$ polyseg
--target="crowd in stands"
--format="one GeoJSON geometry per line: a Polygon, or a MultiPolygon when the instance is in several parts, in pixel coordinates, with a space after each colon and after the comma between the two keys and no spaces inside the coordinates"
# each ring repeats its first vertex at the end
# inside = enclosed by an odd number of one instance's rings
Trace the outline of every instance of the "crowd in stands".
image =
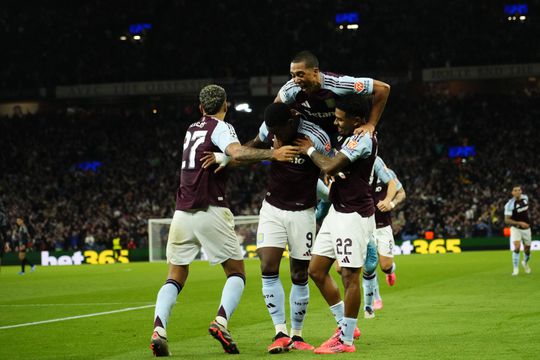
{"type": "MultiPolygon", "coordinates": [[[[184,130],[199,116],[194,107],[186,106],[176,113],[156,115],[133,110],[117,109],[48,113],[0,119],[0,195],[7,210],[10,225],[11,251],[16,247],[17,218],[24,218],[35,249],[108,249],[114,237],[120,236],[124,246],[147,247],[147,219],[152,218],[171,218],[174,210],[184,130]],[[84,162],[101,162],[90,166],[84,166],[84,162]]],[[[533,233],[540,234],[539,186],[540,172],[540,139],[536,134],[540,100],[537,95],[484,95],[453,97],[428,92],[427,96],[413,97],[407,92],[395,90],[392,94],[378,129],[379,154],[396,173],[406,189],[407,199],[404,206],[394,211],[394,230],[398,239],[423,238],[426,230],[434,231],[436,237],[501,236],[504,225],[503,207],[514,184],[522,184],[524,193],[530,196],[533,233]],[[475,145],[477,156],[453,159],[448,157],[448,146],[475,145]]],[[[264,195],[268,164],[262,164],[231,170],[229,187],[231,208],[236,215],[256,215],[264,195]]],[[[231,112],[226,119],[233,123],[243,143],[256,135],[261,121],[262,107],[249,114],[231,112]]]]}
{"type": "MultiPolygon", "coordinates": [[[[0,8],[0,30],[5,50],[0,60],[0,90],[12,92],[19,89],[108,82],[205,78],[246,78],[250,76],[287,75],[290,56],[303,49],[309,49],[318,55],[327,68],[337,72],[372,75],[404,73],[414,75],[424,68],[435,67],[536,62],[540,55],[540,47],[534,45],[540,24],[532,15],[529,20],[509,22],[504,11],[505,2],[488,0],[474,1],[458,0],[444,3],[416,0],[404,1],[334,1],[318,0],[306,1],[262,0],[255,3],[248,0],[222,1],[191,1],[181,0],[166,2],[131,0],[114,1],[96,0],[56,4],[38,2],[29,7],[26,3],[9,0],[0,8]],[[352,11],[359,13],[359,28],[355,30],[338,30],[334,15],[352,11]],[[133,40],[128,27],[137,23],[151,24],[151,28],[140,34],[141,40],[133,40]],[[120,36],[127,36],[127,41],[121,41],[120,36]]],[[[540,0],[528,0],[529,10],[538,9],[540,0]]]]}

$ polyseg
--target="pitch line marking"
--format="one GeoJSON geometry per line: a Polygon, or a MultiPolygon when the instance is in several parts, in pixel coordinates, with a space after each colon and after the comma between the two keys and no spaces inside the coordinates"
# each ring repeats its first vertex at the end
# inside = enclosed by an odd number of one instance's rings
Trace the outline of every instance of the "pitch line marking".
{"type": "Polygon", "coordinates": [[[152,305],[148,305],[136,307],[132,307],[121,309],[103,312],[67,317],[47,320],[35,322],[25,323],[13,325],[4,326],[0,327],[0,330],[7,329],[22,327],[30,326],[48,323],[58,322],[76,319],[91,317],[105,315],[130,311],[148,308],[156,306],[153,303],[152,305]]]}
{"type": "Polygon", "coordinates": [[[149,305],[149,302],[111,302],[109,303],[60,303],[38,304],[0,304],[0,307],[36,307],[57,306],[102,306],[115,305],[138,304],[144,304],[149,305]]]}

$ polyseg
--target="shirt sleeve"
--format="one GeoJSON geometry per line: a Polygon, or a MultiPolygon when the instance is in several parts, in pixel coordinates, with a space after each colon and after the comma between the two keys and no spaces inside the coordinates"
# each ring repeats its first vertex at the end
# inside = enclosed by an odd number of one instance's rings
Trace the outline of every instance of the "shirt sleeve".
{"type": "Polygon", "coordinates": [[[332,156],[332,148],[330,139],[327,133],[321,128],[317,125],[309,121],[301,119],[300,121],[298,133],[306,136],[310,138],[314,145],[314,147],[317,151],[326,156],[332,156]]]}
{"type": "Polygon", "coordinates": [[[259,130],[259,138],[262,142],[267,143],[269,142],[268,135],[269,133],[265,122],[263,122],[260,127],[259,130]]]}
{"type": "Polygon", "coordinates": [[[324,183],[321,179],[318,179],[317,188],[317,197],[322,200],[326,202],[330,201],[329,200],[329,189],[324,183]]]}
{"type": "Polygon", "coordinates": [[[240,142],[236,134],[234,127],[230,124],[223,121],[219,121],[211,136],[211,140],[224,154],[226,147],[232,143],[238,143],[240,142]]]}
{"type": "Polygon", "coordinates": [[[336,94],[341,96],[353,93],[363,95],[369,95],[373,93],[374,81],[372,78],[359,77],[355,77],[343,75],[338,75],[324,74],[324,78],[322,87],[326,89],[330,90],[336,94]]]}
{"type": "Polygon", "coordinates": [[[281,101],[286,104],[290,104],[294,102],[296,98],[296,96],[301,90],[300,86],[296,85],[292,79],[291,79],[279,90],[278,95],[281,101]]]}
{"type": "Polygon", "coordinates": [[[403,186],[402,184],[397,177],[397,176],[393,170],[389,169],[388,169],[391,174],[393,178],[396,182],[396,191],[398,191],[403,188],[403,186]]]}
{"type": "Polygon", "coordinates": [[[380,179],[384,184],[388,184],[390,180],[394,178],[394,177],[382,159],[378,155],[377,157],[374,164],[374,171],[378,179],[380,179]]]}
{"type": "Polygon", "coordinates": [[[504,209],[504,215],[507,216],[512,216],[513,212],[513,201],[511,200],[507,202],[504,209]]]}
{"type": "Polygon", "coordinates": [[[356,161],[358,159],[365,159],[371,155],[373,143],[370,135],[371,134],[367,133],[362,135],[355,135],[350,137],[346,139],[340,151],[342,153],[352,162],[356,161]]]}

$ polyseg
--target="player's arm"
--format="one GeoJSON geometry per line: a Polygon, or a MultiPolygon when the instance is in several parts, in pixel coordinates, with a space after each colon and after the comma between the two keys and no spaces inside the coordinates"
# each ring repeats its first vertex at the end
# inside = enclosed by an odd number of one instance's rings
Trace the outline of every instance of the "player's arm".
{"type": "Polygon", "coordinates": [[[512,220],[510,215],[505,215],[505,224],[512,226],[519,227],[517,228],[527,229],[529,228],[529,224],[525,223],[527,222],[519,221],[512,220]]]}
{"type": "Polygon", "coordinates": [[[392,210],[396,206],[392,201],[396,194],[397,190],[397,186],[398,182],[394,173],[389,169],[387,167],[381,157],[377,156],[374,163],[374,167],[373,171],[377,178],[382,182],[387,185],[387,190],[385,199],[380,200],[376,205],[378,209],[382,212],[387,212],[392,210]]]}
{"type": "Polygon", "coordinates": [[[337,174],[341,169],[347,166],[351,162],[348,157],[343,154],[339,152],[333,157],[326,156],[316,150],[313,143],[311,139],[307,138],[303,138],[295,140],[295,145],[297,145],[300,153],[308,155],[316,166],[318,166],[321,170],[327,174],[332,176],[337,174]]]}
{"type": "Polygon", "coordinates": [[[299,154],[297,147],[288,145],[281,147],[278,149],[259,149],[243,146],[236,142],[228,145],[225,150],[225,154],[231,156],[233,160],[240,161],[260,161],[264,160],[287,161],[293,161],[295,157],[299,154]]]}
{"type": "Polygon", "coordinates": [[[370,131],[372,134],[377,125],[383,112],[388,98],[390,93],[390,85],[381,81],[373,79],[373,103],[371,111],[366,126],[370,126],[373,128],[366,128],[366,131],[370,131]]]}
{"type": "Polygon", "coordinates": [[[390,211],[395,207],[395,203],[393,202],[393,198],[394,198],[397,192],[396,187],[396,180],[394,179],[390,179],[387,184],[387,194],[385,198],[385,199],[379,201],[377,205],[377,208],[382,212],[386,212],[390,211]]]}
{"type": "Polygon", "coordinates": [[[396,193],[395,197],[391,200],[394,204],[394,208],[401,204],[405,201],[406,197],[406,193],[403,187],[401,187],[396,193]]]}

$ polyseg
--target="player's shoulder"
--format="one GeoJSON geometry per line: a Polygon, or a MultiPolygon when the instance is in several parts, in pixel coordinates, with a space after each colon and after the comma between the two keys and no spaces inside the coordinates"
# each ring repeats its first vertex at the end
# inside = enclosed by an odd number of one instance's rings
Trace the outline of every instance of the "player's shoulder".
{"type": "Polygon", "coordinates": [[[528,201],[528,196],[524,194],[522,194],[520,198],[520,199],[528,201]]]}

